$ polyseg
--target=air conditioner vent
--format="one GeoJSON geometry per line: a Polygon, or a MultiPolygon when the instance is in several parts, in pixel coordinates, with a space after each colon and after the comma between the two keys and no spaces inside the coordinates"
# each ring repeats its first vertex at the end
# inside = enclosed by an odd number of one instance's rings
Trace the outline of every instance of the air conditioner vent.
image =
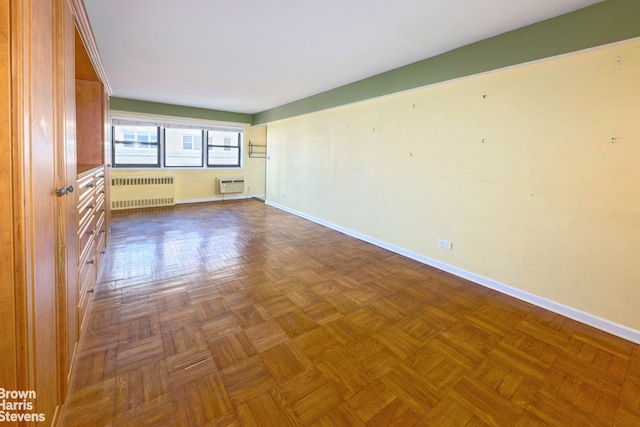
{"type": "Polygon", "coordinates": [[[240,193],[244,193],[244,182],[245,182],[243,177],[235,178],[228,178],[217,178],[217,190],[218,194],[240,193]]]}

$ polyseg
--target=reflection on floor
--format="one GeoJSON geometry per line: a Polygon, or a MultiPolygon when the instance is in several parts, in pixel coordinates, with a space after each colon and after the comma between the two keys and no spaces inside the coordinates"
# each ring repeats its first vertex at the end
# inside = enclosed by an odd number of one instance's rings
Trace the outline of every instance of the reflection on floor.
{"type": "Polygon", "coordinates": [[[283,212],[253,199],[114,213],[108,253],[79,351],[76,374],[65,414],[65,426],[190,426],[247,425],[398,426],[531,425],[640,425],[640,347],[585,326],[283,212]]]}

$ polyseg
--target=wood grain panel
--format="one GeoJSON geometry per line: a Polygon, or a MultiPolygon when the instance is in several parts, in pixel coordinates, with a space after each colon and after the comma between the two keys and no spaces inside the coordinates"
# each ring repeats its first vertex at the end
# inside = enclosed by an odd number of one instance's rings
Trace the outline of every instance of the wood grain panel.
{"type": "MultiPolygon", "coordinates": [[[[68,0],[17,1],[2,1],[0,18],[0,193],[4,201],[0,213],[5,220],[0,228],[0,243],[5,251],[0,260],[0,272],[3,278],[0,286],[2,331],[0,340],[4,357],[0,382],[4,389],[36,391],[37,395],[32,412],[43,414],[47,424],[56,425],[60,407],[66,396],[78,335],[77,249],[76,245],[77,219],[74,193],[58,197],[55,190],[75,184],[76,179],[74,18],[68,0]]],[[[113,355],[107,352],[85,364],[93,375],[79,374],[80,384],[106,380],[106,376],[95,373],[108,371],[113,355]]]]}
{"type": "Polygon", "coordinates": [[[77,79],[75,84],[76,98],[76,108],[77,162],[81,165],[92,165],[97,166],[104,163],[105,137],[105,131],[103,123],[104,117],[104,104],[103,85],[98,81],[90,81],[77,79]]]}
{"type": "MultiPolygon", "coordinates": [[[[14,193],[12,189],[14,185],[12,159],[13,142],[11,83],[11,61],[10,0],[1,0],[0,5],[0,172],[0,198],[4,201],[0,206],[0,217],[8,219],[14,219],[13,202],[14,193]]],[[[13,302],[16,301],[14,277],[14,262],[11,255],[15,249],[13,238],[14,237],[13,220],[7,220],[0,223],[0,245],[3,249],[3,254],[0,258],[0,275],[3,279],[0,285],[0,300],[5,302],[0,307],[0,347],[5,354],[0,372],[0,382],[6,389],[15,389],[17,385],[17,356],[16,335],[17,317],[16,308],[13,302]]]]}
{"type": "Polygon", "coordinates": [[[75,65],[75,72],[76,78],[81,80],[97,82],[101,80],[99,79],[78,31],[74,31],[74,49],[76,58],[74,63],[75,65]]]}
{"type": "MultiPolygon", "coordinates": [[[[59,237],[57,251],[58,262],[57,281],[60,292],[59,333],[61,341],[59,359],[61,374],[65,376],[60,392],[62,397],[67,395],[77,343],[79,339],[79,319],[77,308],[79,297],[77,270],[78,266],[78,248],[76,242],[76,234],[78,221],[76,201],[72,193],[66,196],[57,198],[59,221],[57,221],[57,233],[59,237]]],[[[75,27],[72,12],[67,2],[63,0],[58,0],[57,4],[60,11],[60,17],[58,24],[58,87],[62,88],[58,101],[58,116],[56,120],[58,132],[58,140],[56,169],[57,171],[56,188],[68,187],[75,184],[77,173],[76,165],[75,98],[75,54],[74,41],[75,27]]]]}
{"type": "Polygon", "coordinates": [[[26,232],[31,244],[26,254],[30,267],[26,277],[30,295],[29,308],[33,323],[28,345],[33,350],[31,362],[33,385],[27,389],[36,389],[38,398],[34,405],[37,412],[44,413],[47,420],[54,421],[58,407],[64,397],[60,395],[60,382],[65,380],[66,373],[60,372],[60,366],[58,362],[60,341],[57,314],[60,302],[56,278],[57,268],[57,248],[59,244],[56,221],[62,219],[57,211],[55,189],[57,172],[55,160],[62,142],[59,138],[56,108],[59,104],[60,88],[57,75],[58,61],[56,44],[58,39],[56,17],[60,19],[56,0],[40,1],[37,7],[29,7],[29,20],[30,50],[27,58],[29,69],[26,98],[30,108],[28,117],[29,139],[25,147],[25,162],[31,170],[25,178],[25,185],[28,189],[25,200],[26,212],[26,232]]]}

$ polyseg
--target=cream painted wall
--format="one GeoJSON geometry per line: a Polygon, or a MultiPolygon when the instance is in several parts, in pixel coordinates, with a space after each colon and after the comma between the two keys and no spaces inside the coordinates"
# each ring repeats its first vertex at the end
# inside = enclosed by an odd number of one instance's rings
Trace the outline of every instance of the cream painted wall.
{"type": "Polygon", "coordinates": [[[636,40],[437,85],[268,124],[267,202],[335,226],[443,263],[635,331],[640,329],[640,86],[640,41],[636,40]],[[452,251],[436,246],[439,238],[453,242],[452,251]]]}
{"type": "Polygon", "coordinates": [[[199,202],[238,198],[259,197],[265,197],[265,188],[266,158],[249,157],[249,141],[257,145],[266,145],[266,127],[244,125],[243,165],[242,169],[232,168],[193,169],[189,168],[143,169],[111,169],[111,177],[156,175],[161,174],[170,174],[176,176],[176,203],[182,203],[199,202]],[[245,177],[245,192],[241,194],[230,194],[224,196],[217,194],[215,186],[216,178],[221,177],[241,177],[245,177]]]}

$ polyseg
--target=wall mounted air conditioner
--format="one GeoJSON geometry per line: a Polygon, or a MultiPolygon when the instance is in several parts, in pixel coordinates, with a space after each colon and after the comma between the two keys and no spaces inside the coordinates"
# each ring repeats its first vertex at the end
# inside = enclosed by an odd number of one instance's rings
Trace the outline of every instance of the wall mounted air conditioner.
{"type": "Polygon", "coordinates": [[[218,194],[240,193],[244,193],[244,181],[245,183],[243,176],[238,178],[217,178],[217,190],[218,194]]]}

